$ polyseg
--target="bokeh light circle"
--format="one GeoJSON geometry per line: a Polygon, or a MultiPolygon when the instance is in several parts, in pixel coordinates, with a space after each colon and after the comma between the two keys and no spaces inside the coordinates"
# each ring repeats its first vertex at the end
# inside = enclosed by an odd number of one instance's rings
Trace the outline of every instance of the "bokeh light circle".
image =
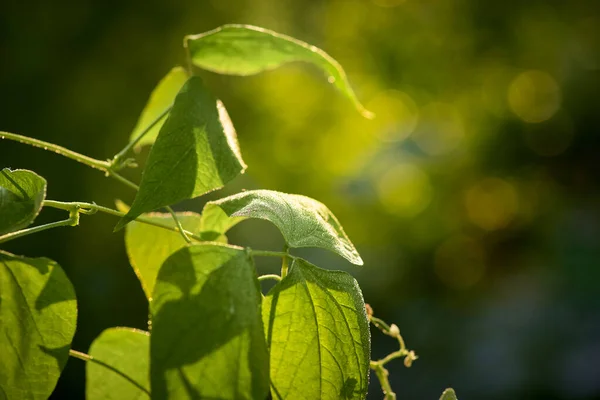
{"type": "Polygon", "coordinates": [[[412,164],[406,163],[401,163],[393,166],[378,179],[376,183],[376,187],[378,195],[383,206],[389,213],[404,217],[412,217],[418,214],[428,206],[431,200],[432,194],[432,188],[429,177],[423,170],[412,164]]]}
{"type": "Polygon", "coordinates": [[[485,178],[468,189],[465,194],[465,204],[468,218],[474,224],[487,231],[494,231],[506,227],[512,220],[515,216],[518,210],[518,197],[517,192],[513,185],[502,179],[496,178],[485,178]]]}
{"type": "Polygon", "coordinates": [[[530,70],[520,74],[510,83],[508,91],[508,102],[511,109],[519,118],[528,123],[537,123],[545,121],[549,119],[557,112],[560,107],[561,101],[561,92],[559,87],[555,80],[546,72],[534,70],[530,70]]]}

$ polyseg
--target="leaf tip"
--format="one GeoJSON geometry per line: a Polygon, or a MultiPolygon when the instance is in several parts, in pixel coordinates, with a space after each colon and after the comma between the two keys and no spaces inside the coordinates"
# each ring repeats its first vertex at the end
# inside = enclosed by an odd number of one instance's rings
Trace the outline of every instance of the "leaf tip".
{"type": "Polygon", "coordinates": [[[127,215],[122,218],[119,221],[113,230],[113,233],[115,233],[121,230],[126,225],[134,219],[130,218],[127,215]]]}

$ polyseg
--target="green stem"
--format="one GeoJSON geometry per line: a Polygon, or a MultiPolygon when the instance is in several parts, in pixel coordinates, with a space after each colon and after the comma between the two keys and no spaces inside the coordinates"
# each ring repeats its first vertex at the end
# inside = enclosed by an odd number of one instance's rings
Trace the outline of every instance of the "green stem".
{"type": "MultiPolygon", "coordinates": [[[[112,162],[98,160],[72,151],[60,146],[39,140],[16,134],[0,131],[0,138],[12,140],[44,149],[53,151],[61,155],[105,172],[105,175],[113,178],[133,189],[137,191],[139,186],[123,177],[115,171],[114,158],[112,162]]],[[[187,243],[191,242],[189,235],[185,231],[176,215],[170,207],[166,207],[171,214],[182,236],[187,243]]],[[[147,130],[151,129],[151,125],[148,129],[147,130]]],[[[169,108],[165,113],[171,109],[169,108]]],[[[155,124],[157,120],[152,123],[155,124]]]]}
{"type": "Polygon", "coordinates": [[[121,175],[111,170],[106,170],[106,175],[118,181],[131,188],[132,189],[137,191],[139,188],[139,186],[125,178],[121,175]]]}
{"type": "Polygon", "coordinates": [[[150,392],[144,387],[139,383],[121,371],[110,365],[94,358],[93,356],[74,350],[70,349],[69,354],[72,357],[83,361],[88,362],[94,363],[103,367],[117,374],[125,379],[142,391],[150,397],[150,392]]]}
{"type": "Polygon", "coordinates": [[[95,159],[54,144],[40,140],[12,133],[0,131],[0,139],[7,139],[15,141],[54,152],[58,154],[94,168],[107,172],[110,166],[110,162],[95,159]]]}
{"type": "Polygon", "coordinates": [[[188,36],[184,37],[184,41],[183,46],[185,50],[186,56],[187,67],[187,71],[189,76],[193,76],[193,64],[190,51],[189,49],[188,40],[188,36]]]}
{"type": "Polygon", "coordinates": [[[286,277],[288,273],[289,267],[289,256],[288,258],[289,252],[289,247],[286,243],[283,250],[286,255],[282,258],[281,277],[282,279],[286,277]]]}
{"type": "Polygon", "coordinates": [[[403,357],[407,355],[408,355],[408,351],[405,349],[401,349],[387,355],[387,356],[376,362],[383,366],[393,360],[399,358],[403,357]]]}
{"type": "Polygon", "coordinates": [[[173,106],[170,106],[166,109],[156,118],[137,136],[124,147],[120,152],[115,155],[110,163],[110,167],[114,170],[118,170],[122,168],[121,161],[126,154],[155,126],[169,113],[173,106]]]}
{"type": "Polygon", "coordinates": [[[272,251],[264,250],[259,250],[249,249],[251,255],[254,256],[275,257],[282,258],[284,257],[288,257],[292,259],[293,259],[297,258],[285,252],[272,251]]]}
{"type": "Polygon", "coordinates": [[[388,379],[389,374],[387,370],[380,364],[376,362],[371,361],[370,368],[374,370],[376,375],[377,376],[383,391],[385,400],[396,400],[396,395],[393,391],[389,382],[389,377],[388,379]]]}
{"type": "MultiPolygon", "coordinates": [[[[45,200],[42,206],[45,206],[70,211],[70,212],[76,209],[80,212],[87,213],[99,211],[105,213],[119,217],[122,217],[126,215],[125,213],[109,208],[92,203],[78,202],[62,202],[49,200],[45,200]]],[[[175,232],[181,232],[178,227],[170,226],[146,217],[138,216],[135,221],[169,230],[175,232]]],[[[200,237],[188,231],[183,231],[187,236],[199,241],[203,241],[200,237]]]]}
{"type": "Polygon", "coordinates": [[[266,274],[261,276],[260,277],[259,275],[258,280],[261,281],[269,279],[275,280],[279,282],[282,278],[278,275],[274,274],[266,274]]]}
{"type": "Polygon", "coordinates": [[[166,206],[165,208],[171,215],[174,220],[179,231],[184,239],[188,244],[192,242],[191,240],[186,233],[180,221],[174,211],[170,206],[166,206]]]}
{"type": "Polygon", "coordinates": [[[0,243],[2,243],[25,236],[36,233],[46,230],[58,227],[68,226],[72,226],[76,225],[73,218],[69,218],[69,219],[46,224],[13,232],[0,236],[0,243]]]}

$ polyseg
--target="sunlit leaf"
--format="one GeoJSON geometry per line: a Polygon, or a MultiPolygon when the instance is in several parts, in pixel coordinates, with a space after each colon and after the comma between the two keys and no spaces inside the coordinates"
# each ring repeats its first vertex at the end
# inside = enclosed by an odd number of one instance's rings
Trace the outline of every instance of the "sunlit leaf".
{"type": "Polygon", "coordinates": [[[46,192],[46,180],[40,176],[31,171],[25,170],[16,170],[12,171],[5,167],[0,173],[0,235],[24,228],[33,222],[42,207],[42,203],[45,198],[46,192]]]}
{"type": "Polygon", "coordinates": [[[95,361],[86,363],[86,400],[112,400],[127,399],[134,400],[150,398],[149,365],[149,358],[150,340],[149,333],[130,328],[109,328],[101,333],[94,341],[90,348],[89,353],[95,361]]]}
{"type": "MultiPolygon", "coordinates": [[[[175,232],[147,224],[134,221],[126,226],[125,240],[126,248],[129,259],[148,299],[152,301],[152,294],[159,269],[165,260],[173,253],[187,244],[179,232],[175,232]]],[[[184,229],[193,233],[199,232],[201,225],[201,215],[192,212],[176,213],[184,229]]],[[[176,225],[170,213],[149,213],[142,216],[166,225],[175,227],[176,225]]]]}
{"type": "Polygon", "coordinates": [[[316,247],[330,250],[338,254],[355,264],[362,265],[363,261],[336,218],[333,214],[324,204],[305,196],[289,194],[266,190],[245,191],[208,204],[219,205],[228,216],[256,218],[268,220],[277,226],[283,235],[286,242],[290,247],[316,247]]]}
{"type": "MultiPolygon", "coordinates": [[[[153,91],[139,118],[139,119],[131,135],[130,140],[134,140],[158,118],[162,114],[173,104],[176,96],[188,78],[187,72],[181,67],[174,67],[158,84],[153,91]]],[[[158,135],[160,129],[167,117],[166,115],[149,130],[137,144],[140,146],[153,143],[158,135]]]]}
{"type": "Polygon", "coordinates": [[[447,388],[442,394],[440,398],[440,400],[457,400],[457,397],[454,390],[451,388],[447,388]]]}
{"type": "Polygon", "coordinates": [[[261,296],[252,260],[243,249],[219,244],[200,244],[181,249],[167,259],[160,270],[150,306],[152,324],[151,347],[151,386],[153,398],[185,399],[194,398],[211,399],[265,399],[269,391],[268,358],[260,311],[261,296]]]}
{"type": "Polygon", "coordinates": [[[201,220],[200,235],[202,239],[209,241],[217,241],[227,243],[227,239],[224,234],[233,226],[245,219],[244,217],[229,217],[218,205],[207,203],[203,210],[201,220]]]}
{"type": "Polygon", "coordinates": [[[345,272],[324,270],[297,258],[291,266],[289,274],[269,292],[263,301],[263,318],[270,355],[270,371],[273,399],[295,398],[316,399],[364,399],[367,391],[370,356],[370,332],[363,297],[356,281],[345,272]]]}
{"type": "Polygon", "coordinates": [[[46,399],[50,396],[67,361],[71,342],[75,332],[77,316],[77,307],[74,289],[61,267],[53,261],[45,258],[24,258],[0,251],[0,333],[0,399],[46,399]]]}
{"type": "Polygon", "coordinates": [[[222,74],[247,76],[274,69],[286,63],[300,61],[311,63],[323,70],[327,76],[328,81],[337,87],[344,95],[350,99],[361,114],[366,117],[371,118],[372,114],[363,107],[356,97],[340,64],[323,50],[291,37],[263,28],[247,25],[233,25],[223,26],[205,33],[187,36],[185,42],[189,50],[193,63],[201,68],[222,74]]]}
{"type": "Polygon", "coordinates": [[[115,229],[119,229],[142,213],[150,211],[201,195],[219,188],[243,172],[246,167],[241,157],[235,132],[223,105],[210,94],[199,77],[191,77],[178,94],[173,107],[150,152],[137,195],[128,213],[119,223],[115,229]]]}

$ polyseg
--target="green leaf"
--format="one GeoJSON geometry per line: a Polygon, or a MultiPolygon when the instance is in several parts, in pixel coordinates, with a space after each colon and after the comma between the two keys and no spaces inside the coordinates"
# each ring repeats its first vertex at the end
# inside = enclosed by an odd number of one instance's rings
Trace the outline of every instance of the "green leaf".
{"type": "MultiPolygon", "coordinates": [[[[187,244],[179,232],[175,232],[143,223],[134,221],[126,226],[125,243],[130,263],[139,279],[147,297],[150,301],[159,269],[165,260],[173,253],[187,244]]],[[[201,225],[201,217],[198,213],[188,212],[183,213],[179,212],[176,214],[184,229],[191,232],[199,232],[201,225]]],[[[166,213],[151,213],[142,215],[152,220],[175,227],[176,225],[171,215],[166,213]]]]}
{"type": "Polygon", "coordinates": [[[261,297],[252,259],[243,249],[219,244],[200,244],[181,249],[167,259],[160,270],[150,306],[152,321],[151,350],[151,386],[153,398],[186,399],[192,398],[237,399],[265,399],[269,390],[268,357],[262,324],[260,307],[261,297]]]}
{"type": "Polygon", "coordinates": [[[33,222],[42,207],[42,204],[46,194],[46,180],[40,176],[31,171],[25,170],[16,170],[12,171],[5,167],[0,173],[0,235],[24,228],[33,222]]]}
{"type": "MultiPolygon", "coordinates": [[[[145,106],[131,135],[131,141],[136,138],[162,114],[172,105],[177,94],[188,79],[187,71],[180,67],[175,67],[164,77],[163,77],[151,94],[150,98],[145,106]]],[[[141,146],[154,143],[163,124],[167,117],[165,115],[161,120],[152,127],[136,145],[141,146]]]]}
{"type": "Polygon", "coordinates": [[[200,236],[203,240],[212,241],[227,243],[227,239],[224,234],[233,226],[245,219],[244,217],[230,217],[218,206],[214,204],[208,203],[204,206],[201,219],[200,236]]]}
{"type": "Polygon", "coordinates": [[[183,41],[188,48],[193,63],[201,68],[222,74],[247,76],[274,69],[286,63],[300,61],[313,64],[322,70],[328,76],[328,81],[337,87],[346,97],[350,99],[361,114],[368,118],[372,118],[373,114],[364,108],[355,95],[340,64],[323,50],[291,37],[263,28],[247,25],[237,25],[233,24],[223,26],[205,33],[187,36],[183,41]]]}
{"type": "Polygon", "coordinates": [[[118,224],[115,230],[119,229],[142,213],[150,211],[201,195],[220,188],[235,177],[244,172],[246,167],[241,157],[236,135],[224,106],[209,93],[199,77],[191,77],[178,94],[173,107],[150,152],[137,195],[128,213],[118,224]]]}
{"type": "Polygon", "coordinates": [[[89,353],[95,361],[86,363],[86,400],[92,400],[129,399],[134,400],[150,398],[149,364],[150,334],[146,332],[130,328],[108,328],[95,339],[90,348],[89,353]]]}
{"type": "Polygon", "coordinates": [[[440,398],[440,400],[457,400],[457,397],[454,390],[451,388],[447,388],[442,394],[440,398]]]}
{"type": "Polygon", "coordinates": [[[277,226],[283,235],[287,245],[293,248],[308,247],[315,247],[327,249],[340,255],[356,265],[363,265],[363,261],[336,218],[330,210],[323,204],[313,199],[300,195],[288,194],[266,190],[256,190],[244,192],[209,203],[217,205],[228,215],[235,217],[241,216],[268,220],[277,226]]]}
{"type": "Polygon", "coordinates": [[[295,259],[287,276],[270,291],[263,301],[263,318],[270,356],[272,395],[274,399],[298,398],[315,399],[364,399],[367,391],[370,356],[370,332],[363,297],[356,280],[345,272],[323,270],[301,259],[295,259]]]}
{"type": "Polygon", "coordinates": [[[71,342],[75,332],[77,316],[77,307],[74,289],[61,267],[53,261],[45,258],[24,258],[0,251],[0,333],[0,397],[8,399],[46,399],[50,396],[67,361],[71,342]]]}

